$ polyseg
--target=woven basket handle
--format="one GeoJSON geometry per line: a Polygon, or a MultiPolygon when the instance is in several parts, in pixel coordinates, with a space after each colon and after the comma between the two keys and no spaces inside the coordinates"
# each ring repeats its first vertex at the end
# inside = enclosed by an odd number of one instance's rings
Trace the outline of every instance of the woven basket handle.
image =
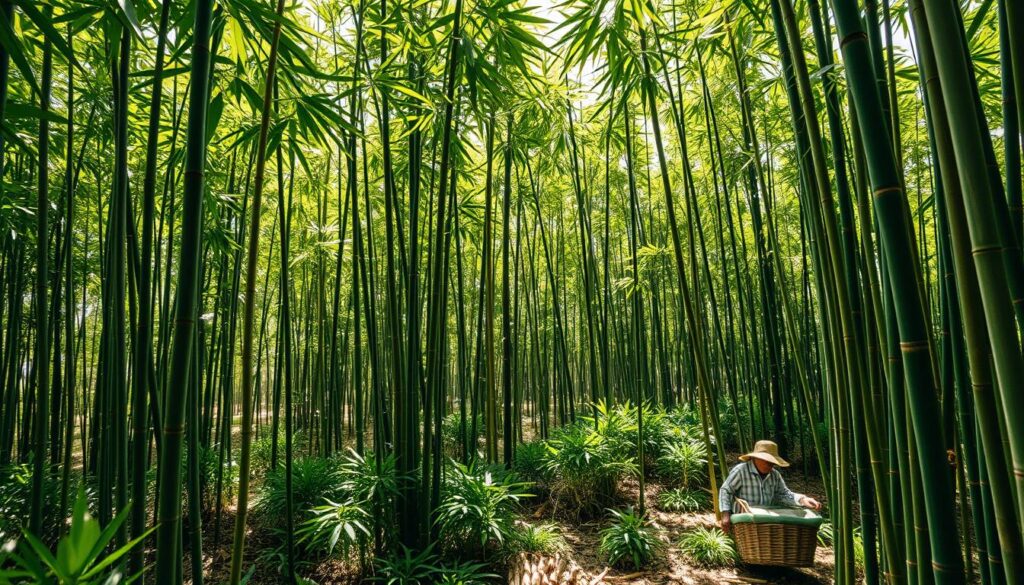
{"type": "Polygon", "coordinates": [[[734,509],[741,513],[750,513],[750,507],[747,501],[741,498],[734,498],[734,509]]]}

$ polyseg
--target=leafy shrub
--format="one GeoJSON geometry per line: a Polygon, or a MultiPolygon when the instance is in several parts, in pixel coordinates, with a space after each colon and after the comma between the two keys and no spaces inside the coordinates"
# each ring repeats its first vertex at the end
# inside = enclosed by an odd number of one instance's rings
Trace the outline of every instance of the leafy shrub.
{"type": "Polygon", "coordinates": [[[379,497],[379,505],[385,505],[392,501],[397,494],[397,483],[396,460],[393,454],[382,458],[379,469],[373,453],[369,451],[366,457],[359,455],[356,451],[349,449],[337,469],[338,477],[340,481],[339,488],[351,500],[358,503],[368,503],[379,497]]]}
{"type": "Polygon", "coordinates": [[[609,564],[620,567],[631,566],[636,570],[645,566],[654,559],[664,546],[658,537],[656,528],[642,516],[635,513],[631,507],[624,511],[609,510],[613,517],[612,523],[601,532],[600,552],[606,557],[609,564]]]}
{"type": "MultiPolygon", "coordinates": [[[[273,569],[279,577],[279,582],[285,582],[289,571],[286,534],[283,529],[274,530],[276,541],[275,546],[264,546],[259,549],[257,565],[261,568],[268,567],[273,569]]],[[[305,556],[301,550],[294,558],[294,566],[296,573],[303,571],[308,571],[315,568],[318,557],[314,556],[305,556]]],[[[302,583],[302,578],[297,575],[297,579],[302,583]]],[[[243,576],[242,583],[248,583],[243,576]]]]}
{"type": "Polygon", "coordinates": [[[628,401],[611,407],[599,401],[594,407],[597,417],[581,417],[581,425],[591,430],[602,438],[609,449],[619,458],[633,457],[637,451],[637,411],[628,401]]]}
{"type": "MultiPolygon", "coordinates": [[[[719,438],[724,446],[730,448],[743,447],[739,445],[738,425],[748,430],[750,429],[751,414],[747,405],[741,402],[738,409],[734,408],[731,402],[722,400],[719,404],[719,428],[721,436],[719,438]]],[[[760,412],[760,405],[755,401],[754,410],[760,412]]],[[[758,419],[763,420],[759,414],[758,419]]]]}
{"type": "MultiPolygon", "coordinates": [[[[854,560],[855,564],[858,568],[863,569],[866,559],[866,553],[861,526],[854,529],[852,541],[853,542],[854,560]]],[[[876,549],[876,558],[878,557],[876,549]]]]}
{"type": "Polygon", "coordinates": [[[676,407],[666,412],[666,417],[671,423],[675,427],[679,429],[689,438],[697,438],[702,432],[702,423],[700,415],[692,404],[688,403],[676,407]]]}
{"type": "Polygon", "coordinates": [[[679,543],[680,548],[684,556],[693,563],[706,567],[721,567],[733,565],[737,558],[736,550],[731,538],[718,528],[709,528],[700,527],[683,535],[679,543]]]}
{"type": "Polygon", "coordinates": [[[656,462],[670,445],[686,439],[688,435],[685,429],[675,424],[665,411],[660,408],[650,410],[645,406],[643,423],[645,459],[645,468],[653,468],[656,462]]]}
{"type": "Polygon", "coordinates": [[[834,525],[830,522],[823,522],[820,526],[817,535],[817,539],[820,546],[827,547],[833,547],[834,543],[834,525]]]}
{"type": "Polygon", "coordinates": [[[485,572],[486,565],[482,563],[468,562],[458,562],[446,566],[441,563],[431,546],[419,553],[403,546],[400,553],[387,557],[374,558],[375,574],[369,581],[391,585],[479,585],[495,582],[499,576],[485,572]]]}
{"type": "Polygon", "coordinates": [[[466,427],[464,432],[461,412],[452,412],[444,417],[442,421],[441,433],[443,448],[446,455],[452,458],[461,458],[463,453],[463,437],[469,437],[469,449],[479,449],[486,432],[485,422],[482,416],[476,416],[476,426],[477,434],[475,439],[471,437],[473,429],[473,418],[467,414],[465,423],[466,427]]]}
{"type": "Polygon", "coordinates": [[[327,504],[313,508],[311,518],[302,523],[297,532],[299,538],[297,542],[309,550],[332,554],[340,542],[342,555],[347,556],[351,546],[366,542],[370,534],[366,524],[370,515],[360,504],[350,500],[340,503],[328,500],[327,504]]]}
{"type": "Polygon", "coordinates": [[[705,490],[695,490],[683,488],[678,488],[661,491],[658,496],[658,505],[662,510],[672,512],[696,512],[708,509],[711,504],[710,496],[705,490]]]}
{"type": "Polygon", "coordinates": [[[547,462],[550,455],[546,442],[537,440],[516,445],[512,468],[523,480],[532,482],[541,487],[545,487],[550,478],[547,462]]]}
{"type": "MultiPolygon", "coordinates": [[[[258,438],[253,441],[251,447],[251,465],[254,473],[264,472],[271,469],[273,450],[273,443],[272,426],[267,425],[258,438]]],[[[292,445],[293,453],[308,452],[308,433],[304,430],[299,430],[292,433],[292,445]]],[[[278,430],[277,449],[277,465],[282,466],[285,453],[285,434],[282,421],[278,430]]]]}
{"type": "Polygon", "coordinates": [[[548,445],[550,455],[546,465],[550,478],[550,489],[556,510],[560,507],[576,516],[593,515],[615,501],[619,481],[626,475],[638,473],[634,458],[622,456],[615,441],[609,440],[606,435],[592,430],[584,422],[560,428],[548,445]]]}
{"type": "Polygon", "coordinates": [[[657,462],[658,475],[669,484],[675,486],[690,488],[702,485],[706,478],[707,473],[707,451],[703,443],[685,441],[670,444],[657,462]]]}
{"type": "MultiPolygon", "coordinates": [[[[865,550],[862,529],[858,525],[853,532],[852,539],[855,565],[862,568],[865,561],[865,550]]],[[[835,532],[834,525],[830,522],[823,522],[820,526],[817,535],[818,544],[823,547],[832,548],[835,546],[835,532]]]]}
{"type": "MultiPolygon", "coordinates": [[[[32,496],[32,476],[33,472],[31,463],[15,463],[0,468],[0,541],[20,537],[22,524],[27,524],[27,514],[32,496]]],[[[43,496],[44,526],[55,526],[60,524],[56,508],[59,497],[57,492],[58,482],[48,481],[43,483],[47,491],[43,496]]],[[[45,538],[50,535],[38,535],[45,538]]]]}
{"type": "Polygon", "coordinates": [[[484,553],[490,545],[502,545],[512,531],[514,513],[520,499],[528,495],[524,491],[525,483],[514,483],[511,475],[498,479],[488,471],[478,471],[471,465],[454,464],[448,475],[442,500],[436,512],[436,521],[441,539],[453,550],[470,558],[481,558],[473,555],[484,553]]]}
{"type": "MultiPolygon", "coordinates": [[[[270,433],[266,433],[252,442],[251,449],[251,466],[254,473],[259,473],[264,472],[270,469],[271,465],[273,450],[273,437],[270,433]]],[[[284,441],[282,432],[278,439],[278,453],[279,463],[283,451],[284,441]]]]}
{"type": "Polygon", "coordinates": [[[521,521],[517,521],[507,540],[504,548],[503,555],[506,559],[515,557],[518,553],[539,553],[550,556],[556,553],[562,553],[568,551],[568,545],[555,524],[549,523],[532,524],[521,521]]]}
{"type": "Polygon", "coordinates": [[[374,562],[376,573],[370,580],[387,585],[426,585],[435,583],[441,575],[443,570],[432,548],[428,547],[419,553],[402,546],[401,553],[386,557],[375,557],[374,562]]]}
{"type": "MultiPolygon", "coordinates": [[[[237,463],[225,456],[221,461],[219,444],[215,444],[210,447],[199,445],[197,451],[200,488],[200,492],[203,496],[201,504],[205,511],[213,510],[217,505],[217,488],[218,468],[220,468],[221,488],[221,495],[220,506],[226,506],[231,503],[232,491],[237,484],[237,478],[238,472],[237,463]]],[[[183,466],[189,465],[187,456],[182,459],[183,466]]],[[[187,468],[182,471],[183,477],[187,477],[187,468]]]]}
{"type": "MultiPolygon", "coordinates": [[[[643,431],[644,465],[645,470],[656,470],[658,460],[671,446],[684,442],[695,442],[703,440],[699,420],[693,421],[686,407],[672,411],[666,411],[660,407],[653,407],[646,403],[643,407],[643,431]]],[[[640,411],[628,401],[611,407],[599,403],[594,407],[597,413],[596,417],[584,417],[585,424],[599,434],[603,436],[620,457],[636,457],[638,453],[638,444],[640,432],[639,417],[640,411]]]]}
{"type": "MultiPolygon", "coordinates": [[[[341,479],[338,462],[332,459],[319,457],[306,457],[295,460],[292,465],[292,474],[293,512],[296,526],[311,517],[315,507],[323,505],[329,500],[342,500],[341,479]]],[[[259,513],[272,525],[281,526],[285,518],[287,500],[285,467],[282,465],[267,474],[253,507],[255,512],[259,513]]]]}
{"type": "Polygon", "coordinates": [[[482,563],[462,562],[458,562],[453,565],[442,567],[439,582],[440,585],[482,585],[488,583],[492,583],[499,579],[499,576],[494,574],[485,572],[487,566],[482,563]]]}
{"type": "MultiPolygon", "coordinates": [[[[117,583],[124,577],[117,565],[118,561],[150,535],[156,527],[150,528],[137,538],[105,556],[101,556],[121,525],[128,519],[130,506],[123,508],[106,528],[101,528],[99,522],[89,514],[85,489],[80,485],[73,509],[69,531],[58,542],[54,555],[39,538],[25,531],[20,553],[12,557],[17,566],[14,570],[0,569],[0,583],[56,583],[62,585],[88,585],[102,583],[117,583]]],[[[0,556],[0,567],[7,567],[3,554],[13,552],[6,544],[0,556]]]]}

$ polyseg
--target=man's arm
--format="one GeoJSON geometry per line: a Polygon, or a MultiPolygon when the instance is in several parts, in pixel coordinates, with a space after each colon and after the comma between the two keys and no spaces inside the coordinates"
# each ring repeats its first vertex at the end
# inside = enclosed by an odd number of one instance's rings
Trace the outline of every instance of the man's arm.
{"type": "Polygon", "coordinates": [[[777,480],[776,485],[776,490],[774,502],[778,505],[797,507],[800,501],[804,496],[790,490],[779,472],[775,470],[777,480]]]}
{"type": "Polygon", "coordinates": [[[725,480],[722,484],[719,491],[719,511],[726,513],[731,512],[738,485],[737,479],[739,466],[732,469],[725,480]]]}
{"type": "Polygon", "coordinates": [[[814,499],[802,494],[794,492],[788,488],[780,473],[776,470],[775,472],[778,478],[775,501],[780,505],[795,507],[805,507],[816,510],[820,509],[820,504],[814,499]]]}
{"type": "Polygon", "coordinates": [[[731,512],[736,492],[738,488],[738,471],[741,466],[736,466],[730,472],[720,488],[719,493],[719,510],[721,513],[721,528],[726,532],[731,532],[731,512]]]}

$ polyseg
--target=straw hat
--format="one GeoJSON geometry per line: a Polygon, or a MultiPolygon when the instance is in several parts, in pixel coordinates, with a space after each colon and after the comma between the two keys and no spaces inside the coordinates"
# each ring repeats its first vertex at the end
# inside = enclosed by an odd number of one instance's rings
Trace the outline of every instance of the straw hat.
{"type": "Polygon", "coordinates": [[[751,458],[757,458],[774,464],[780,467],[788,467],[790,464],[779,456],[777,443],[769,440],[760,440],[755,443],[754,450],[739,457],[740,461],[747,461],[751,458]]]}

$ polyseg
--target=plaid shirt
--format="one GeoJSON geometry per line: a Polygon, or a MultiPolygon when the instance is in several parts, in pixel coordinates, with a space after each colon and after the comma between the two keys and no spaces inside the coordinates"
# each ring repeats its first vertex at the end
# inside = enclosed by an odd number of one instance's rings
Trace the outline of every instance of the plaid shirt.
{"type": "Polygon", "coordinates": [[[760,474],[752,461],[748,461],[736,465],[730,472],[720,488],[719,497],[719,508],[721,512],[731,512],[736,498],[741,498],[753,506],[798,506],[800,500],[805,496],[793,492],[787,487],[779,471],[774,468],[766,477],[760,474]]]}

